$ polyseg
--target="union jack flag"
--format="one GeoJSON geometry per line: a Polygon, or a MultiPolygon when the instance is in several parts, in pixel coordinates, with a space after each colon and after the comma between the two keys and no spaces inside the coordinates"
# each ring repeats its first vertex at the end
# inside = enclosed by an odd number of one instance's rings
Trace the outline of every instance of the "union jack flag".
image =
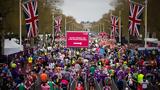
{"type": "Polygon", "coordinates": [[[61,32],[61,23],[62,19],[61,16],[57,16],[55,19],[55,29],[57,33],[61,32]]]}
{"type": "Polygon", "coordinates": [[[118,22],[119,20],[117,16],[113,16],[112,14],[111,18],[112,28],[111,34],[111,38],[116,38],[114,37],[118,36],[118,22]]]}
{"type": "Polygon", "coordinates": [[[38,3],[37,0],[32,0],[34,1],[30,1],[22,4],[22,5],[24,12],[25,19],[27,32],[27,37],[36,37],[38,34],[38,12],[37,7],[38,3]]]}
{"type": "Polygon", "coordinates": [[[129,29],[130,35],[136,36],[134,35],[139,36],[140,23],[141,21],[142,12],[144,8],[142,5],[139,5],[132,2],[130,2],[130,6],[129,19],[129,29]]]}

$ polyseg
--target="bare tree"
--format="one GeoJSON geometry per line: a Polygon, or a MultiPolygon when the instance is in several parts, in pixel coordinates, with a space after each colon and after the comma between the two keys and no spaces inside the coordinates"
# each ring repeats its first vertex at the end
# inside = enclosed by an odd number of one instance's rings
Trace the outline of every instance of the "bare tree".
{"type": "Polygon", "coordinates": [[[44,5],[49,6],[49,7],[54,8],[58,6],[61,6],[62,5],[64,1],[62,0],[43,0],[44,5]]]}

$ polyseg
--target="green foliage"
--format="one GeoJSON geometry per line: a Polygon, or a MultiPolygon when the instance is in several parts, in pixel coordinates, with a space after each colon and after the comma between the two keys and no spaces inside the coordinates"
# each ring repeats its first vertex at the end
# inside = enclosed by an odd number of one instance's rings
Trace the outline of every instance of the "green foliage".
{"type": "MultiPolygon", "coordinates": [[[[111,24],[106,22],[107,21],[105,20],[110,21],[110,15],[111,13],[116,16],[119,16],[119,11],[121,11],[122,28],[122,36],[128,37],[128,24],[129,20],[128,22],[129,10],[129,4],[128,0],[117,0],[116,4],[113,4],[117,6],[115,6],[115,10],[111,11],[108,13],[104,14],[102,18],[97,22],[95,23],[97,24],[93,26],[95,26],[99,24],[99,22],[101,22],[105,23],[105,30],[109,33],[111,29],[111,24]],[[107,29],[108,28],[110,29],[107,29]]],[[[160,10],[160,4],[159,6],[160,1],[158,0],[148,0],[148,13],[147,22],[148,32],[153,33],[154,31],[159,39],[160,39],[160,34],[159,36],[160,32],[159,32],[160,30],[160,20],[159,15],[160,17],[160,12],[157,10],[160,10]]],[[[141,33],[144,39],[145,23],[144,25],[145,21],[145,16],[144,12],[146,11],[143,11],[142,22],[141,21],[140,35],[141,33]]],[[[131,0],[141,4],[145,5],[145,0],[131,0]]]]}
{"type": "Polygon", "coordinates": [[[41,2],[39,1],[38,9],[39,13],[38,11],[39,18],[38,16],[39,20],[39,33],[45,33],[43,32],[47,33],[51,33],[52,31],[52,20],[53,22],[52,17],[52,12],[50,7],[48,6],[44,6],[43,2],[41,2]]]}
{"type": "Polygon", "coordinates": [[[148,0],[148,31],[152,32],[156,32],[157,37],[160,39],[160,14],[159,9],[160,11],[160,4],[159,6],[160,1],[158,0],[148,0]]]}
{"type": "MultiPolygon", "coordinates": [[[[2,15],[3,19],[3,28],[0,28],[1,29],[3,29],[5,33],[10,32],[12,32],[17,35],[19,35],[19,0],[0,0],[0,14],[2,15]]],[[[44,0],[38,0],[38,12],[39,18],[38,16],[39,22],[39,31],[40,33],[47,32],[45,33],[50,33],[52,29],[52,11],[51,11],[53,7],[50,6],[52,5],[49,5],[45,4],[44,0]]],[[[25,22],[24,18],[23,9],[22,10],[22,34],[25,38],[26,36],[26,31],[25,22]]],[[[23,2],[28,0],[22,0],[23,2]]]]}

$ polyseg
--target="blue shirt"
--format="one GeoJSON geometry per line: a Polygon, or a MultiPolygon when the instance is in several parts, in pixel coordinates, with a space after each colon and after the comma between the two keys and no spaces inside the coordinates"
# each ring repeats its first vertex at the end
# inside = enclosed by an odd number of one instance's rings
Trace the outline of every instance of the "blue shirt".
{"type": "Polygon", "coordinates": [[[105,52],[104,48],[100,48],[100,53],[101,55],[105,54],[105,52]]]}

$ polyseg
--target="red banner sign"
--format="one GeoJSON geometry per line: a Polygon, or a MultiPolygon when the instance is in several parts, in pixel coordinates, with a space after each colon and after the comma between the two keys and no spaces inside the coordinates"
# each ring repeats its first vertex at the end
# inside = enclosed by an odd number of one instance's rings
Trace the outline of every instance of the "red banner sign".
{"type": "Polygon", "coordinates": [[[67,45],[66,43],[67,47],[83,47],[87,48],[89,45],[89,38],[88,34],[89,36],[88,32],[83,31],[85,32],[81,31],[69,31],[66,33],[67,35],[66,34],[67,38],[67,45]]]}

